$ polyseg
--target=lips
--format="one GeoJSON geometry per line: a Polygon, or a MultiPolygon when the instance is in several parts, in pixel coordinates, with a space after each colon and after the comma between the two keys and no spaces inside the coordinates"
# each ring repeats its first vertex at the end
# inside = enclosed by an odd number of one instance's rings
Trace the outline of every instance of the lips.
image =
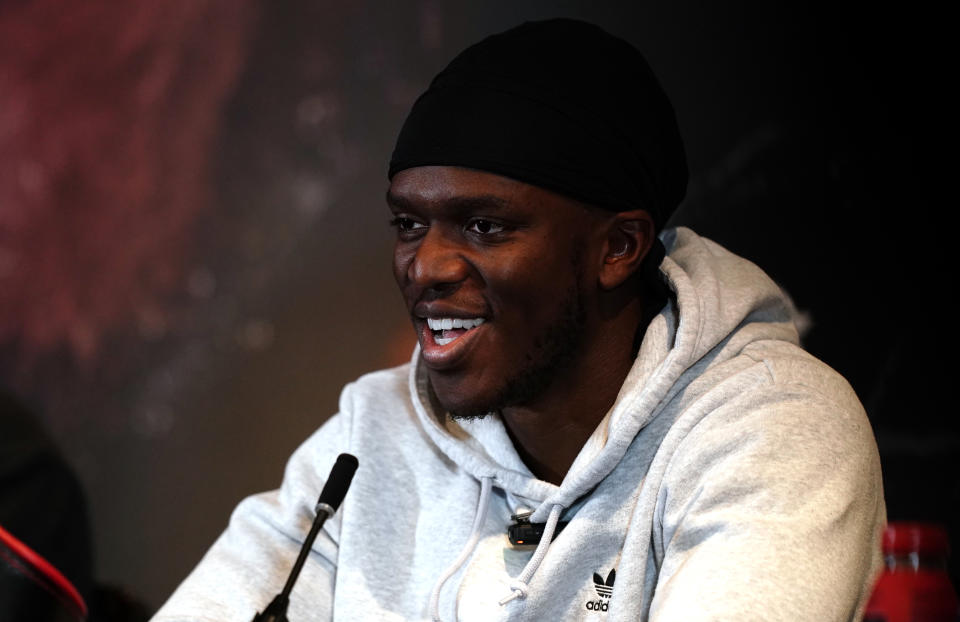
{"type": "Polygon", "coordinates": [[[470,317],[454,317],[450,315],[431,314],[416,318],[420,340],[422,356],[428,367],[435,370],[447,369],[456,366],[471,349],[479,336],[484,332],[486,319],[480,316],[470,317]]]}

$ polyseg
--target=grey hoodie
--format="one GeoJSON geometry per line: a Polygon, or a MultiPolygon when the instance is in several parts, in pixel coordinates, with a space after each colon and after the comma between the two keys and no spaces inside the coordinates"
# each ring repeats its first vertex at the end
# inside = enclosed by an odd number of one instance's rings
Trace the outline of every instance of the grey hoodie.
{"type": "Polygon", "coordinates": [[[250,620],[280,590],[310,524],[318,492],[337,454],[353,452],[361,463],[341,511],[325,525],[291,597],[289,620],[458,620],[845,621],[859,619],[881,561],[878,541],[885,517],[878,453],[869,423],[852,389],[837,373],[799,348],[789,301],[760,268],[685,228],[663,233],[668,255],[661,268],[675,296],[648,328],[634,364],[615,403],[581,451],[560,487],[535,478],[519,458],[498,415],[465,422],[450,421],[432,402],[417,350],[409,365],[368,375],[343,389],[339,411],[296,451],[289,461],[281,489],[245,499],[233,513],[228,528],[153,620],[250,620]],[[512,546],[505,535],[513,514],[526,509],[550,531],[558,519],[569,523],[552,541],[546,536],[538,547],[512,546]]]}

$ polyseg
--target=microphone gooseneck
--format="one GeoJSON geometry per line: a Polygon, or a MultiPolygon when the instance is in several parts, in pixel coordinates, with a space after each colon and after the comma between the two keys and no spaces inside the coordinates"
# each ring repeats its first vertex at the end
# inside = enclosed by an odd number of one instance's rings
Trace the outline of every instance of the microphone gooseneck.
{"type": "Polygon", "coordinates": [[[270,603],[262,613],[257,613],[252,622],[287,622],[286,612],[289,602],[289,596],[318,533],[327,518],[335,513],[344,499],[358,465],[357,457],[342,452],[338,457],[322,490],[315,507],[316,516],[283,589],[270,603]]]}

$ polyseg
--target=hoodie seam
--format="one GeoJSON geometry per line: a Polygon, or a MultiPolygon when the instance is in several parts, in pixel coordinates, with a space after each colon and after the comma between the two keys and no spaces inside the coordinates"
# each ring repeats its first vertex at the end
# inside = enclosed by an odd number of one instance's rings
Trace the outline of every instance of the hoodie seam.
{"type": "Polygon", "coordinates": [[[788,387],[798,387],[807,391],[813,396],[824,401],[840,412],[849,413],[849,409],[836,399],[830,395],[821,388],[810,384],[801,380],[793,379],[780,379],[773,369],[769,358],[765,357],[759,358],[748,352],[743,354],[763,366],[770,380],[769,386],[788,387]]]}

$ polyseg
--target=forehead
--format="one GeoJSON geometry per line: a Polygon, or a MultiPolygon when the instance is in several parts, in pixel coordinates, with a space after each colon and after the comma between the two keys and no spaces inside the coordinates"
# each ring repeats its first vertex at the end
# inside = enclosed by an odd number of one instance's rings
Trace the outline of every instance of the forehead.
{"type": "Polygon", "coordinates": [[[509,211],[519,211],[548,218],[565,215],[587,216],[593,210],[580,202],[539,187],[489,172],[459,167],[445,166],[424,166],[404,170],[393,176],[387,196],[387,202],[393,210],[468,210],[475,209],[509,211]]]}
{"type": "Polygon", "coordinates": [[[508,198],[521,192],[524,184],[506,177],[474,169],[446,166],[425,166],[403,170],[396,174],[391,181],[388,200],[395,198],[420,203],[434,203],[466,196],[486,194],[508,198]]]}

